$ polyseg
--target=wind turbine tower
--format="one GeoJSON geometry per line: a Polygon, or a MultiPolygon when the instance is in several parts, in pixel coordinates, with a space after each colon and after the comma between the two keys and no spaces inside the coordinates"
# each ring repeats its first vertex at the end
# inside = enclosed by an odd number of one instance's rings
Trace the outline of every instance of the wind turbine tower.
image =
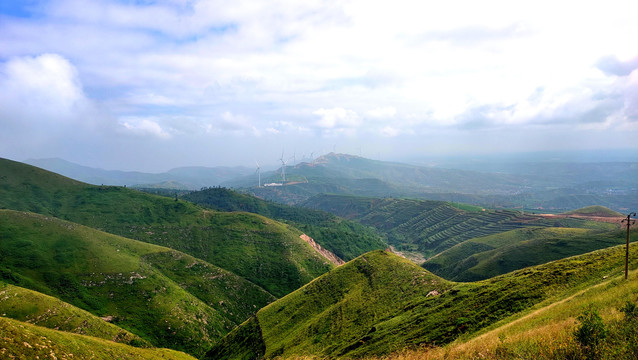
{"type": "Polygon", "coordinates": [[[282,185],[284,185],[286,181],[285,174],[286,161],[285,161],[283,157],[284,155],[282,151],[282,155],[280,159],[280,160],[282,164],[282,176],[283,180],[282,185]]]}
{"type": "Polygon", "coordinates": [[[256,171],[258,175],[258,185],[259,189],[261,187],[260,170],[261,168],[258,162],[256,160],[257,169],[256,171]]]}

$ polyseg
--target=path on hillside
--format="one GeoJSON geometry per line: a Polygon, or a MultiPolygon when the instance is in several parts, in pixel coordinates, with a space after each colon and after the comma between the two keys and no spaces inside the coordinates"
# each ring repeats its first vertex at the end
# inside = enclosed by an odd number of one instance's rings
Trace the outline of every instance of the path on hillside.
{"type": "MultiPolygon", "coordinates": [[[[551,309],[556,306],[560,304],[564,303],[588,291],[609,283],[613,278],[609,278],[597,284],[584,289],[577,292],[568,297],[565,298],[538,309],[517,319],[499,327],[489,331],[473,339],[477,341],[490,335],[498,331],[501,331],[527,319],[531,318],[541,313],[551,309]]],[[[633,270],[632,273],[636,273],[636,270],[633,270]]]]}

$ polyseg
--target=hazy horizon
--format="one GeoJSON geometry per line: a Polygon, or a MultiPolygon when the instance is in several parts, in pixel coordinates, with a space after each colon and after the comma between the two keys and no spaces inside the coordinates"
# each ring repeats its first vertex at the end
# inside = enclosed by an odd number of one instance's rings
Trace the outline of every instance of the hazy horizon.
{"type": "Polygon", "coordinates": [[[638,2],[617,0],[599,4],[541,1],[518,3],[504,1],[435,3],[349,1],[275,2],[170,0],[150,1],[64,0],[3,1],[0,5],[0,156],[16,160],[58,157],[82,165],[106,169],[158,172],[181,166],[252,166],[256,161],[275,166],[283,151],[286,158],[314,157],[334,151],[389,161],[418,161],[422,159],[550,152],[627,152],[628,159],[638,159],[638,28],[638,2]]]}

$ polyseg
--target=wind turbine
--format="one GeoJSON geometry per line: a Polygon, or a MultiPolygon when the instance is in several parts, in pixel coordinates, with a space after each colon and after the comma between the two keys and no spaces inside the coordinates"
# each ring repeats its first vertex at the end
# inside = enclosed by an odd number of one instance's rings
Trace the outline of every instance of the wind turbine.
{"type": "Polygon", "coordinates": [[[258,175],[258,185],[259,189],[261,187],[260,172],[261,167],[260,166],[258,162],[256,161],[257,168],[256,172],[258,175]]]}
{"type": "Polygon", "coordinates": [[[285,184],[286,181],[285,176],[285,172],[286,162],[283,157],[284,155],[283,150],[282,153],[280,160],[282,164],[282,176],[283,180],[282,185],[285,184]]]}

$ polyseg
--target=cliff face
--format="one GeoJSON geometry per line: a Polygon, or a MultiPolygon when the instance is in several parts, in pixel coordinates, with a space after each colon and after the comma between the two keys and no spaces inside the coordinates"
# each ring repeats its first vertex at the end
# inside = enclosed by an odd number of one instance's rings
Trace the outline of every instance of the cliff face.
{"type": "Polygon", "coordinates": [[[346,262],[340,258],[333,253],[328,250],[323,248],[310,237],[305,234],[303,234],[299,237],[306,242],[318,252],[327,259],[337,266],[341,265],[346,262]]]}

